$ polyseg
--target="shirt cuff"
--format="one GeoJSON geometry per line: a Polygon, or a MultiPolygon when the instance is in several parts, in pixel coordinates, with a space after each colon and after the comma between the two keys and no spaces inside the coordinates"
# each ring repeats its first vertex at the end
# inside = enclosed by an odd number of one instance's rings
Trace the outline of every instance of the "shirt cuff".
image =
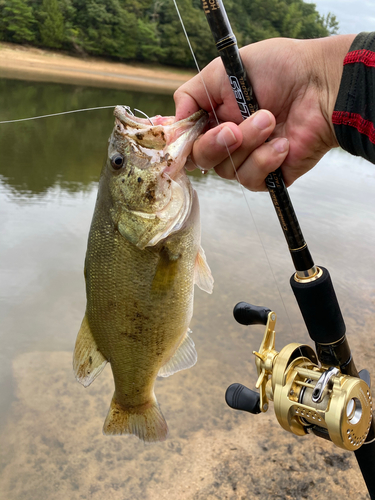
{"type": "Polygon", "coordinates": [[[344,67],[338,95],[332,117],[336,137],[341,147],[353,155],[362,156],[375,164],[375,129],[374,125],[375,115],[375,32],[370,33],[360,33],[354,40],[344,61],[344,67]]]}

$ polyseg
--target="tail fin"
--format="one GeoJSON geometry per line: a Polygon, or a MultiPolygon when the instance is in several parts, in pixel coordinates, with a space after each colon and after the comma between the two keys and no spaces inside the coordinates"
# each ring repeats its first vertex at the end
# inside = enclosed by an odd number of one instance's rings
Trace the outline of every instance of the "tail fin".
{"type": "Polygon", "coordinates": [[[164,441],[168,433],[168,427],[155,398],[152,403],[151,401],[150,406],[144,407],[137,411],[129,411],[124,408],[115,400],[115,395],[113,397],[110,408],[103,427],[103,433],[107,435],[133,434],[146,442],[164,441]]]}

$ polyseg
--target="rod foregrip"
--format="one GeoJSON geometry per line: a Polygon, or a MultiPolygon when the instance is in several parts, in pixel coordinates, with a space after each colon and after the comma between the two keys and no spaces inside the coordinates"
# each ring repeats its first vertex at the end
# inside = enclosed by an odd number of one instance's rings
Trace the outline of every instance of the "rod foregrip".
{"type": "Polygon", "coordinates": [[[346,330],[345,325],[334,289],[330,275],[327,269],[320,267],[322,275],[315,280],[305,281],[296,281],[294,274],[291,278],[290,283],[300,309],[311,339],[317,343],[322,344],[334,344],[340,341],[344,337],[346,330]]]}

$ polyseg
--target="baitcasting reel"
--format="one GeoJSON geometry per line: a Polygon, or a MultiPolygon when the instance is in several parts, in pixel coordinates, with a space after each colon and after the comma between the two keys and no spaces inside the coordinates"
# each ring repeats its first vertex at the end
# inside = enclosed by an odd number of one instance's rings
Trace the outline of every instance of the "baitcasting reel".
{"type": "Polygon", "coordinates": [[[243,324],[266,324],[264,337],[258,352],[254,352],[258,376],[257,386],[259,393],[252,391],[240,384],[233,384],[227,389],[226,398],[228,405],[235,409],[244,410],[254,414],[267,411],[269,406],[269,401],[273,401],[277,420],[284,429],[297,435],[313,434],[330,440],[342,449],[356,451],[365,441],[371,427],[372,413],[372,400],[369,387],[370,383],[368,372],[364,370],[359,378],[343,374],[338,367],[320,365],[316,354],[310,346],[296,343],[287,344],[279,353],[275,349],[275,331],[276,315],[273,311],[241,302],[235,307],[234,314],[236,320],[243,324]]]}

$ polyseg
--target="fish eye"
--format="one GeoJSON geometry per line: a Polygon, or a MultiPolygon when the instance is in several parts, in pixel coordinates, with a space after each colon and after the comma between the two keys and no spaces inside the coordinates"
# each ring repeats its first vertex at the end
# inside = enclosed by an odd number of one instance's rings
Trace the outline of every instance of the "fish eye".
{"type": "Polygon", "coordinates": [[[119,154],[116,154],[110,159],[112,167],[116,170],[119,170],[124,164],[124,160],[125,160],[123,156],[119,154]]]}

